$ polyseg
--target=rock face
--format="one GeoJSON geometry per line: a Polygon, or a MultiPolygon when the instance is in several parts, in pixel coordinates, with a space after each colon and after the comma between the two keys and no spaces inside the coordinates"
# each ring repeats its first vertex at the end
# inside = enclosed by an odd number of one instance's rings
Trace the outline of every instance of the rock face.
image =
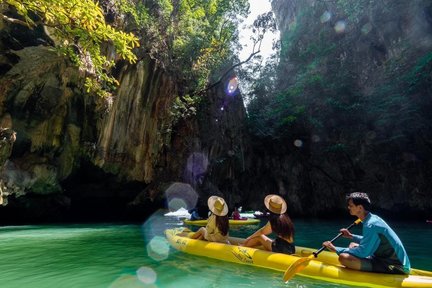
{"type": "MultiPolygon", "coordinates": [[[[121,189],[121,185],[113,186],[101,194],[100,189],[106,189],[106,183],[124,183],[135,181],[143,183],[142,187],[154,180],[154,169],[164,145],[170,139],[164,139],[163,129],[171,121],[169,113],[172,100],[176,93],[174,84],[162,71],[155,68],[150,60],[144,60],[133,66],[124,66],[119,77],[121,84],[115,99],[100,99],[94,96],[85,95],[82,88],[82,80],[76,68],[45,46],[31,46],[16,50],[4,50],[4,67],[7,67],[0,80],[2,123],[8,124],[1,126],[14,129],[17,133],[17,139],[10,158],[3,167],[2,178],[5,182],[5,193],[9,195],[10,201],[8,209],[28,209],[21,206],[34,206],[31,212],[43,219],[60,210],[68,210],[72,199],[79,199],[78,204],[88,197],[95,206],[106,197],[108,199],[123,193],[112,190],[121,189]],[[83,177],[81,170],[84,166],[91,170],[94,176],[83,177]],[[43,200],[34,205],[32,198],[43,199],[57,199],[53,201],[43,200]],[[101,173],[111,180],[100,180],[101,173]],[[93,185],[99,181],[105,185],[93,185]],[[83,189],[85,185],[93,188],[83,189]]],[[[124,189],[124,194],[111,202],[125,202],[135,198],[138,187],[133,190],[124,189]]]]}
{"type": "MultiPolygon", "coordinates": [[[[432,7],[429,1],[357,1],[273,0],[272,4],[281,29],[282,47],[276,87],[294,98],[284,98],[304,114],[286,118],[276,137],[261,138],[247,132],[246,113],[240,93],[225,88],[235,75],[231,75],[203,96],[195,116],[174,121],[173,104],[180,88],[173,78],[143,54],[137,65],[116,64],[116,75],[120,85],[113,98],[103,99],[84,93],[83,76],[68,61],[50,49],[51,42],[42,29],[31,31],[1,23],[0,40],[0,122],[2,128],[0,142],[2,172],[0,186],[4,201],[0,209],[0,220],[6,223],[35,221],[143,219],[155,210],[166,205],[174,209],[180,204],[205,205],[208,195],[223,195],[232,209],[235,203],[253,209],[262,209],[264,195],[271,193],[281,194],[288,200],[290,213],[294,215],[327,216],[334,214],[346,215],[344,193],[355,190],[369,191],[378,209],[395,212],[402,216],[426,217],[432,207],[431,182],[431,162],[432,132],[430,128],[432,52],[432,7]]],[[[286,105],[282,102],[277,105],[282,110],[286,105]]]]}
{"type": "MultiPolygon", "coordinates": [[[[262,189],[263,193],[275,192],[287,196],[292,214],[323,215],[345,213],[344,193],[359,190],[369,192],[377,209],[404,217],[427,217],[432,209],[430,145],[432,132],[430,128],[430,114],[424,110],[431,107],[432,36],[431,1],[352,1],[272,0],[272,6],[280,28],[282,45],[277,86],[285,101],[283,109],[300,112],[285,115],[285,122],[281,121],[278,139],[255,139],[255,165],[249,169],[252,191],[262,189]]],[[[257,198],[250,203],[259,203],[259,192],[250,192],[257,198]]]]}
{"type": "MultiPolygon", "coordinates": [[[[2,146],[2,187],[7,205],[0,207],[1,221],[6,223],[35,221],[98,220],[142,219],[157,209],[165,206],[165,192],[171,183],[183,183],[191,186],[193,193],[205,195],[220,193],[218,181],[225,181],[226,185],[231,187],[237,168],[233,166],[242,158],[242,130],[245,114],[243,103],[239,94],[227,96],[222,86],[227,79],[207,93],[201,102],[201,111],[197,116],[173,122],[173,100],[178,97],[177,84],[166,72],[156,66],[155,62],[144,56],[135,65],[117,64],[116,74],[120,84],[113,98],[105,99],[85,94],[82,74],[65,59],[53,52],[42,29],[28,31],[23,27],[2,23],[0,47],[0,117],[2,126],[16,132],[16,142],[2,146]]],[[[235,186],[229,191],[236,192],[235,186]]]]}
{"type": "MultiPolygon", "coordinates": [[[[13,143],[15,142],[16,138],[16,132],[9,128],[1,128],[0,131],[0,166],[4,166],[7,160],[10,156],[12,151],[13,143]]],[[[7,204],[5,200],[6,197],[8,193],[5,191],[5,185],[2,180],[1,182],[0,180],[0,205],[5,205],[7,204]]],[[[3,123],[3,125],[7,127],[7,123],[3,123]]]]}
{"type": "MultiPolygon", "coordinates": [[[[70,155],[78,152],[80,147],[79,138],[81,127],[76,113],[69,113],[74,105],[73,97],[76,92],[77,72],[68,66],[66,62],[44,46],[34,47],[30,46],[16,51],[10,50],[3,51],[5,56],[3,67],[7,67],[0,80],[1,100],[1,112],[2,126],[13,129],[17,134],[11,157],[3,166],[2,173],[2,178],[5,184],[4,190],[8,196],[10,210],[15,204],[14,198],[24,196],[30,190],[33,196],[52,195],[58,205],[64,205],[67,201],[64,196],[57,195],[62,191],[59,181],[67,177],[74,168],[76,158],[70,155]]],[[[41,207],[42,211],[47,207],[41,207]]]]}
{"type": "MultiPolygon", "coordinates": [[[[234,204],[241,201],[249,193],[241,185],[240,179],[247,169],[245,157],[248,153],[249,141],[245,126],[246,112],[241,95],[238,90],[231,93],[226,91],[231,79],[236,79],[234,74],[223,80],[221,84],[209,91],[199,107],[194,126],[190,126],[191,138],[181,145],[185,147],[190,147],[185,160],[185,167],[181,169],[183,179],[198,189],[201,198],[205,203],[210,195],[222,195],[233,209],[234,204]]],[[[171,151],[176,153],[182,149],[178,142],[179,138],[174,139],[176,145],[172,147],[171,151]]],[[[182,132],[177,135],[186,135],[182,132]]]]}
{"type": "Polygon", "coordinates": [[[154,166],[158,162],[161,151],[169,140],[170,133],[163,130],[168,128],[171,121],[169,112],[174,98],[177,94],[175,86],[171,80],[160,70],[155,67],[151,61],[141,61],[137,65],[124,67],[119,78],[121,84],[109,112],[101,123],[101,129],[97,145],[96,164],[105,170],[124,178],[147,183],[153,181],[155,175],[154,166]]]}

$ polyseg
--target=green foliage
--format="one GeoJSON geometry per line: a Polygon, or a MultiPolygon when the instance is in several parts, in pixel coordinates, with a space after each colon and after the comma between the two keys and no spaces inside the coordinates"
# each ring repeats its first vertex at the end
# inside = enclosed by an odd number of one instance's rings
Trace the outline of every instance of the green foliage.
{"type": "Polygon", "coordinates": [[[416,64],[408,73],[405,77],[405,81],[406,81],[409,87],[409,91],[412,92],[419,90],[420,86],[425,83],[430,85],[432,81],[432,77],[431,76],[430,71],[432,71],[432,52],[428,52],[422,57],[418,60],[416,64]]]}
{"type": "MultiPolygon", "coordinates": [[[[427,94],[430,89],[432,80],[431,76],[432,66],[432,52],[427,52],[420,56],[406,52],[399,58],[393,59],[388,63],[385,75],[385,81],[374,89],[369,102],[370,108],[368,112],[370,118],[374,119],[376,128],[384,130],[388,133],[388,141],[396,143],[403,142],[403,138],[408,141],[407,136],[412,133],[407,131],[408,126],[410,131],[420,131],[429,126],[431,119],[430,114],[431,104],[423,94],[427,94]]],[[[412,50],[409,46],[406,50],[412,50]]]]}
{"type": "Polygon", "coordinates": [[[265,143],[266,153],[279,156],[288,146],[291,165],[305,167],[308,175],[304,177],[313,189],[322,189],[326,184],[326,180],[316,174],[326,175],[334,185],[340,185],[344,191],[361,187],[378,187],[377,192],[388,190],[391,195],[397,185],[400,191],[420,191],[429,184],[430,158],[432,143],[432,54],[428,22],[423,16],[432,10],[430,1],[374,1],[364,0],[354,1],[331,0],[321,1],[297,1],[296,12],[291,19],[283,19],[290,26],[282,32],[280,66],[272,65],[273,72],[265,71],[255,84],[247,109],[249,117],[249,128],[256,136],[254,142],[258,148],[265,143]],[[334,29],[336,23],[343,19],[347,25],[343,33],[334,29]],[[323,23],[318,19],[328,11],[333,16],[323,23]],[[268,151],[274,145],[276,151],[268,151]]]}
{"type": "Polygon", "coordinates": [[[138,40],[133,34],[124,32],[116,29],[106,23],[103,13],[98,3],[91,0],[2,0],[0,3],[5,3],[15,8],[19,15],[23,17],[25,25],[32,28],[41,23],[47,27],[51,37],[55,39],[57,50],[66,55],[87,74],[86,87],[88,92],[93,92],[106,96],[110,88],[118,84],[116,80],[108,74],[114,63],[113,59],[108,59],[101,51],[101,45],[105,43],[109,43],[113,45],[119,57],[130,62],[136,62],[136,56],[131,50],[139,45],[138,40]],[[36,15],[38,20],[31,17],[32,13],[36,15]]]}
{"type": "Polygon", "coordinates": [[[181,88],[179,97],[173,103],[171,112],[175,120],[192,115],[196,109],[195,107],[201,98],[200,91],[204,91],[208,87],[211,75],[221,67],[232,61],[233,54],[232,49],[238,39],[237,28],[241,18],[247,15],[249,7],[248,0],[151,0],[147,1],[131,0],[121,0],[115,2],[119,11],[130,16],[135,22],[139,34],[143,40],[141,45],[149,56],[156,61],[158,65],[175,77],[181,88]]]}
{"type": "Polygon", "coordinates": [[[202,90],[208,83],[211,73],[229,60],[232,55],[231,50],[232,44],[237,38],[237,27],[240,17],[247,15],[249,6],[247,0],[178,0],[174,1],[164,0],[146,1],[146,7],[137,5],[133,16],[140,29],[140,33],[146,41],[143,45],[149,53],[152,58],[178,78],[184,89],[184,94],[194,95],[196,91],[202,90]]]}
{"type": "Polygon", "coordinates": [[[189,117],[190,116],[195,115],[196,111],[195,104],[195,99],[189,95],[185,95],[182,97],[176,97],[173,104],[173,108],[171,111],[171,116],[173,116],[173,121],[176,122],[180,119],[184,119],[189,117]]]}
{"type": "Polygon", "coordinates": [[[34,193],[39,194],[43,194],[58,193],[60,190],[61,192],[61,187],[56,183],[51,183],[46,179],[38,179],[30,188],[30,190],[34,193]]]}
{"type": "MultiPolygon", "coordinates": [[[[212,74],[235,62],[234,51],[238,40],[238,25],[249,11],[248,0],[127,0],[109,1],[115,10],[126,16],[125,24],[132,18],[136,23],[127,27],[133,27],[135,34],[140,36],[140,43],[134,35],[117,30],[106,24],[101,8],[94,0],[0,0],[0,3],[6,3],[15,8],[25,21],[26,25],[32,28],[39,24],[44,24],[55,41],[57,50],[66,55],[86,73],[85,87],[90,92],[97,92],[101,95],[109,96],[118,83],[109,73],[116,59],[105,57],[101,49],[101,45],[107,44],[113,45],[119,57],[133,63],[137,59],[131,50],[140,44],[143,51],[156,61],[158,65],[176,77],[181,88],[179,92],[180,99],[173,103],[173,114],[178,115],[190,115],[193,106],[200,100],[199,94],[208,87],[212,74]],[[35,20],[29,16],[36,14],[35,20]]],[[[262,18],[257,24],[261,33],[270,28],[262,18]]]]}
{"type": "Polygon", "coordinates": [[[351,23],[356,24],[360,22],[360,20],[361,16],[365,14],[365,10],[366,11],[370,8],[373,1],[371,0],[352,1],[342,0],[337,0],[336,3],[337,7],[342,10],[343,14],[345,14],[347,18],[351,23]]]}
{"type": "Polygon", "coordinates": [[[134,3],[130,0],[118,0],[114,3],[117,5],[117,9],[123,14],[127,14],[131,15],[133,19],[138,26],[142,27],[148,23],[150,19],[149,14],[148,8],[141,2],[134,3]]]}
{"type": "Polygon", "coordinates": [[[263,74],[261,84],[268,88],[256,90],[247,111],[251,117],[250,122],[252,130],[255,134],[275,138],[293,138],[313,134],[328,134],[337,144],[346,135],[348,130],[353,129],[349,125],[363,125],[362,117],[365,109],[365,102],[358,90],[354,77],[352,77],[351,70],[354,65],[348,57],[342,61],[337,59],[340,55],[344,55],[347,44],[344,38],[335,38],[333,27],[325,24],[319,25],[311,25],[310,20],[319,18],[328,7],[320,2],[317,7],[306,7],[297,15],[296,20],[290,27],[289,31],[282,35],[281,58],[279,66],[275,65],[272,73],[279,76],[271,78],[263,74]],[[286,67],[292,67],[288,71],[286,67]],[[265,135],[261,131],[266,131],[265,135]]]}
{"type": "Polygon", "coordinates": [[[330,152],[334,153],[337,152],[341,152],[346,151],[347,148],[345,144],[339,143],[335,143],[337,144],[329,145],[331,146],[327,147],[327,151],[330,152]]]}

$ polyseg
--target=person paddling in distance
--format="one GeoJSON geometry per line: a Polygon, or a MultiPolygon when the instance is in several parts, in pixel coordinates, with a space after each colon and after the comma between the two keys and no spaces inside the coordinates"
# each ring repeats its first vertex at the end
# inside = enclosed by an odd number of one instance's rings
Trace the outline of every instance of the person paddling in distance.
{"type": "Polygon", "coordinates": [[[194,221],[198,220],[202,220],[203,219],[200,215],[198,211],[198,208],[197,207],[192,209],[189,212],[191,215],[189,220],[194,221]]]}
{"type": "Polygon", "coordinates": [[[234,211],[232,212],[231,216],[233,220],[240,220],[241,218],[240,212],[238,208],[238,204],[237,203],[234,207],[234,211]]]}
{"type": "Polygon", "coordinates": [[[268,221],[265,226],[264,226],[247,238],[243,244],[243,246],[250,247],[263,246],[265,250],[281,253],[290,254],[295,253],[294,236],[294,225],[287,213],[287,204],[281,196],[272,194],[265,196],[264,203],[269,212],[268,221]],[[266,236],[274,232],[277,236],[275,240],[273,240],[266,236]]]}
{"type": "Polygon", "coordinates": [[[361,192],[353,192],[347,196],[348,209],[350,214],[359,218],[363,223],[363,236],[353,234],[346,229],[341,229],[342,236],[354,240],[347,248],[336,247],[329,241],[324,242],[323,246],[339,255],[339,262],[346,267],[357,270],[383,273],[398,274],[409,274],[410,270],[410,262],[405,249],[402,243],[397,235],[383,219],[369,212],[371,202],[367,193],[361,192]]]}
{"type": "Polygon", "coordinates": [[[202,240],[203,239],[214,242],[229,243],[228,238],[229,226],[228,211],[228,207],[224,199],[220,197],[216,196],[211,196],[208,200],[208,206],[211,212],[206,227],[202,227],[189,238],[202,240]]]}
{"type": "Polygon", "coordinates": [[[249,218],[245,217],[242,217],[240,213],[242,209],[242,207],[237,204],[234,207],[234,211],[232,212],[231,217],[234,220],[246,220],[249,218]]]}

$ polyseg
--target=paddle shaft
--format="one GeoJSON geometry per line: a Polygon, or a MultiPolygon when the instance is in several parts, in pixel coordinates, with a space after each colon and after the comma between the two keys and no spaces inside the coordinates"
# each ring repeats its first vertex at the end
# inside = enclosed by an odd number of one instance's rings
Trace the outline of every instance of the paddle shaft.
{"type": "MultiPolygon", "coordinates": [[[[318,250],[314,252],[313,251],[313,255],[315,256],[315,259],[322,251],[326,249],[326,247],[322,246],[324,247],[322,247],[318,250]]],[[[329,241],[332,243],[343,235],[344,234],[340,233],[331,240],[329,241]]],[[[354,226],[358,224],[359,222],[356,221],[354,222],[345,229],[349,230],[354,226]]]]}
{"type": "MultiPolygon", "coordinates": [[[[290,265],[286,271],[285,272],[283,278],[284,282],[286,283],[297,273],[301,271],[308,265],[309,261],[310,261],[325,249],[325,247],[322,247],[322,248],[308,256],[309,257],[304,257],[299,259],[290,265]]],[[[356,221],[346,228],[348,230],[354,226],[361,222],[361,221],[362,220],[358,219],[356,221]]],[[[329,242],[333,242],[340,237],[344,234],[340,233],[329,242]]]]}

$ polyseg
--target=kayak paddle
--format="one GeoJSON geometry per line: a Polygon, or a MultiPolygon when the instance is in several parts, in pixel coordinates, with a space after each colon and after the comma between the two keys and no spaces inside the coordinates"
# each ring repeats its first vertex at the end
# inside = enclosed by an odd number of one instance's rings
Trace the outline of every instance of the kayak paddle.
{"type": "MultiPolygon", "coordinates": [[[[291,264],[285,272],[283,278],[283,280],[285,283],[289,281],[295,274],[301,271],[307,266],[310,261],[318,256],[318,254],[322,252],[322,251],[327,248],[323,246],[318,250],[314,252],[309,256],[307,257],[303,257],[291,264]]],[[[346,228],[348,230],[352,228],[354,226],[360,223],[361,221],[362,220],[358,219],[346,228]]],[[[344,234],[340,233],[338,235],[331,240],[330,241],[331,243],[343,235],[344,234]]]]}

